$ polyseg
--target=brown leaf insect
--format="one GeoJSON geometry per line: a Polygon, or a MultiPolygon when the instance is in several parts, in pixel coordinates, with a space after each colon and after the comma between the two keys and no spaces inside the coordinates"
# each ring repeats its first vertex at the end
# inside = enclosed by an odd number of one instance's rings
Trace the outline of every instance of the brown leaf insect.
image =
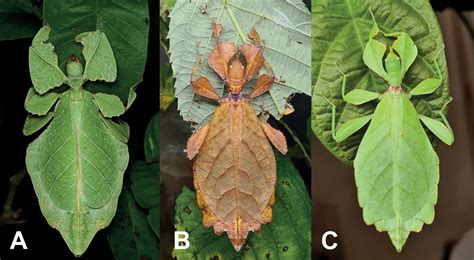
{"type": "Polygon", "coordinates": [[[220,97],[207,78],[203,77],[193,80],[198,62],[192,72],[191,83],[193,91],[199,95],[217,101],[218,105],[209,124],[202,125],[189,139],[187,145],[187,155],[190,160],[194,159],[193,167],[194,185],[197,195],[197,204],[203,211],[203,226],[213,227],[216,234],[220,235],[225,231],[236,251],[240,251],[250,230],[257,233],[263,224],[271,223],[272,217],[272,207],[275,201],[276,161],[270,142],[284,155],[288,150],[284,135],[269,124],[260,120],[251,105],[252,99],[270,90],[275,78],[273,72],[263,56],[263,46],[255,27],[247,35],[255,44],[244,43],[239,51],[235,44],[218,40],[223,25],[213,22],[212,29],[217,43],[208,57],[208,64],[223,80],[229,92],[225,97],[220,97]],[[263,65],[273,75],[261,74],[258,78],[255,86],[247,97],[242,94],[243,86],[259,72],[263,65]]]}

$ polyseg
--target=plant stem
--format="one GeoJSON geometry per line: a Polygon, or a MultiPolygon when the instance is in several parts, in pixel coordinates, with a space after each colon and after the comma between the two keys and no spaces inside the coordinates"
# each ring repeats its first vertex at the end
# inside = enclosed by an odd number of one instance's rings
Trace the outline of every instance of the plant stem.
{"type": "Polygon", "coordinates": [[[240,26],[237,21],[233,12],[230,7],[229,0],[224,0],[224,6],[232,21],[239,35],[243,42],[244,43],[249,43],[240,26]]]}
{"type": "Polygon", "coordinates": [[[305,160],[309,167],[311,168],[311,158],[309,154],[298,136],[297,136],[289,126],[287,123],[282,120],[277,121],[285,127],[285,128],[290,134],[295,142],[299,147],[302,151],[304,155],[305,160]]]}

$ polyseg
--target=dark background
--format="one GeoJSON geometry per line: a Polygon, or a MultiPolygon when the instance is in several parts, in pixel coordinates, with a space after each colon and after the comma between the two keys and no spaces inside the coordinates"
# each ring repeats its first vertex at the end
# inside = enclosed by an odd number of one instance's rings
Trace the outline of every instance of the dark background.
{"type": "MultiPolygon", "coordinates": [[[[4,204],[9,188],[9,177],[17,173],[25,167],[25,156],[27,145],[37,137],[42,131],[28,137],[23,136],[22,131],[23,125],[27,115],[23,105],[28,89],[32,86],[28,66],[28,49],[31,44],[31,38],[8,41],[0,41],[0,205],[4,204]]],[[[22,208],[20,219],[27,220],[25,224],[14,225],[0,223],[0,260],[19,259],[77,259],[70,251],[58,231],[50,227],[42,215],[39,206],[29,175],[27,174],[17,189],[13,205],[14,209],[22,208]],[[13,250],[9,250],[16,231],[21,231],[29,249],[25,250],[19,245],[13,250]]],[[[150,37],[148,47],[148,58],[143,81],[137,88],[137,98],[131,108],[121,118],[131,126],[131,136],[129,141],[130,161],[144,158],[143,147],[144,133],[149,121],[159,109],[159,99],[157,71],[158,49],[158,42],[157,16],[158,10],[157,3],[153,3],[150,7],[150,37]]],[[[107,233],[103,230],[97,233],[86,252],[80,259],[115,259],[112,253],[105,235],[107,233]]],[[[0,207],[0,212],[4,211],[0,207]]]]}

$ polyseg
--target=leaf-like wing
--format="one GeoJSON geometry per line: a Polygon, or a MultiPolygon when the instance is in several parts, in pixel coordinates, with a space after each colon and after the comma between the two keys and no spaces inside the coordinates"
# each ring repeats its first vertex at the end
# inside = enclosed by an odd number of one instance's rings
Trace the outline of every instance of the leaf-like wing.
{"type": "Polygon", "coordinates": [[[108,82],[112,82],[115,81],[117,73],[117,66],[113,52],[109,42],[105,34],[98,30],[93,32],[85,32],[76,36],[76,41],[81,43],[83,47],[82,52],[85,58],[86,63],[83,75],[83,79],[92,81],[101,80],[108,82]]]}
{"type": "Polygon", "coordinates": [[[29,68],[32,81],[34,88],[40,94],[44,94],[49,90],[59,86],[66,82],[67,78],[58,66],[58,58],[54,50],[54,46],[50,43],[46,43],[49,38],[50,27],[44,26],[39,31],[33,40],[31,47],[29,49],[29,68]]]}
{"type": "MultiPolygon", "coordinates": [[[[418,48],[418,55],[403,79],[403,88],[407,91],[414,87],[424,79],[437,77],[436,69],[433,60],[437,53],[443,45],[443,40],[436,17],[427,0],[410,0],[392,1],[388,0],[374,1],[369,0],[353,1],[339,1],[321,0],[312,2],[313,6],[312,27],[312,81],[313,87],[312,94],[312,130],[321,141],[334,155],[347,164],[351,165],[364,132],[360,131],[339,144],[333,140],[331,133],[331,108],[319,95],[329,98],[337,107],[337,126],[351,119],[365,115],[372,114],[375,108],[375,102],[358,106],[347,104],[342,100],[341,92],[342,76],[335,65],[336,63],[347,76],[347,84],[346,93],[354,89],[359,89],[382,93],[388,88],[387,84],[384,80],[365,65],[362,59],[365,46],[374,23],[369,11],[371,9],[381,30],[385,32],[405,32],[411,37],[418,48]]],[[[442,120],[437,113],[449,98],[446,64],[444,54],[440,54],[438,61],[442,70],[443,84],[434,94],[412,99],[418,112],[435,119],[442,120]]],[[[437,143],[436,138],[429,134],[430,139],[433,144],[437,143]]]]}
{"type": "MultiPolygon", "coordinates": [[[[291,1],[278,0],[269,1],[232,0],[225,6],[223,1],[207,1],[207,12],[203,13],[198,7],[203,2],[195,0],[191,1],[178,1],[171,14],[170,27],[169,31],[171,60],[175,81],[175,94],[178,99],[178,108],[185,121],[193,121],[201,124],[209,120],[217,104],[193,94],[190,84],[191,72],[199,56],[202,62],[196,77],[203,76],[209,79],[220,96],[224,93],[223,82],[218,75],[207,65],[207,59],[216,44],[215,40],[212,36],[212,18],[224,26],[220,36],[221,40],[236,44],[239,48],[243,43],[242,38],[255,26],[263,42],[264,48],[263,56],[272,67],[278,81],[274,83],[270,91],[252,101],[255,111],[266,110],[278,119],[284,111],[287,97],[294,93],[301,93],[310,94],[310,33],[310,14],[301,0],[291,1]],[[239,36],[229,13],[233,14],[243,34],[239,36]]],[[[248,94],[255,85],[255,79],[244,86],[244,94],[248,94]]],[[[251,43],[250,39],[245,40],[251,43]]]]}
{"type": "Polygon", "coordinates": [[[93,100],[92,94],[84,91],[81,100],[73,100],[72,91],[66,91],[56,106],[54,119],[48,127],[27,149],[26,162],[28,171],[32,179],[36,194],[39,200],[41,210],[50,225],[59,230],[70,249],[76,255],[83,254],[97,231],[108,226],[115,213],[118,199],[122,186],[123,175],[128,163],[128,149],[126,144],[118,140],[108,129],[101,119],[101,115],[93,100]]]}
{"type": "Polygon", "coordinates": [[[303,181],[290,159],[277,153],[277,168],[279,180],[276,185],[276,200],[273,209],[274,217],[272,223],[262,226],[260,233],[250,235],[244,250],[236,253],[226,236],[216,236],[213,230],[204,228],[201,221],[203,212],[196,206],[196,194],[185,187],[176,201],[176,222],[175,226],[177,230],[190,232],[190,247],[186,250],[174,250],[173,255],[180,259],[190,259],[194,257],[198,259],[209,259],[217,256],[222,259],[311,259],[311,232],[309,227],[311,223],[311,202],[303,181]]]}
{"type": "Polygon", "coordinates": [[[387,231],[397,251],[401,250],[410,232],[420,232],[424,223],[431,224],[434,218],[434,205],[437,199],[437,186],[439,179],[439,163],[438,158],[421,124],[416,111],[406,94],[385,94],[375,111],[368,129],[363,138],[354,161],[355,174],[359,203],[363,210],[364,221],[369,225],[374,224],[379,231],[387,231]]]}

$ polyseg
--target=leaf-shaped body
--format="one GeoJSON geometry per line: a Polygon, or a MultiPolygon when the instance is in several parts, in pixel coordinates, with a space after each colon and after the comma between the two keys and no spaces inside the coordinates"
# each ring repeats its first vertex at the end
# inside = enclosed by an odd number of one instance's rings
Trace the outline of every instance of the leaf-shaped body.
{"type": "Polygon", "coordinates": [[[96,232],[109,224],[115,214],[118,197],[121,191],[123,175],[128,163],[128,146],[115,137],[104,123],[101,115],[89,92],[68,90],[62,95],[55,109],[55,116],[48,128],[27,148],[26,164],[39,200],[42,212],[50,225],[59,230],[70,249],[76,255],[81,255],[86,249],[96,232]]]}
{"type": "Polygon", "coordinates": [[[227,231],[229,238],[236,249],[239,251],[249,231],[258,231],[261,225],[271,221],[271,207],[273,203],[274,188],[276,180],[276,163],[272,148],[263,131],[254,110],[246,100],[228,101],[223,102],[216,110],[213,116],[208,133],[194,163],[194,182],[198,195],[198,203],[204,212],[204,226],[213,226],[217,234],[227,231]]]}
{"type": "Polygon", "coordinates": [[[415,108],[408,98],[406,93],[400,93],[386,92],[382,98],[375,111],[368,129],[363,138],[358,150],[354,163],[356,184],[358,188],[359,205],[363,208],[364,221],[369,225],[374,224],[379,231],[388,231],[390,237],[397,250],[400,251],[411,231],[419,232],[424,223],[431,224],[434,218],[434,205],[437,199],[437,186],[439,179],[439,161],[419,120],[415,108]]]}

